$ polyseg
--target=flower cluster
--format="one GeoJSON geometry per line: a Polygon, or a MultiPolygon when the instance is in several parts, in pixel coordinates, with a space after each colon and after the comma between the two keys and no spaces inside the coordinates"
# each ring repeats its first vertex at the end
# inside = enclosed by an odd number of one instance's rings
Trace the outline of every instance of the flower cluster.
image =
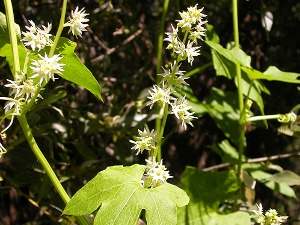
{"type": "MultiPolygon", "coordinates": [[[[29,20],[30,26],[25,26],[27,31],[21,33],[23,36],[22,41],[25,47],[29,47],[25,62],[26,67],[28,62],[28,68],[26,68],[18,74],[14,74],[14,80],[7,80],[9,83],[4,86],[10,88],[10,97],[0,97],[0,100],[8,101],[5,106],[5,114],[1,119],[0,124],[2,124],[6,118],[10,120],[9,124],[0,132],[1,138],[4,141],[5,133],[12,125],[15,117],[21,115],[23,108],[31,102],[34,102],[40,96],[39,92],[41,89],[50,79],[55,80],[54,74],[60,74],[64,71],[63,67],[65,64],[59,62],[63,58],[60,54],[49,55],[45,52],[44,56],[38,54],[39,59],[32,59],[31,56],[30,51],[35,51],[39,52],[45,49],[46,46],[53,46],[52,36],[50,33],[52,26],[51,22],[41,28],[37,27],[33,21],[29,20]]],[[[76,36],[81,36],[83,31],[85,31],[88,25],[86,24],[89,20],[85,18],[88,14],[85,13],[84,9],[79,10],[77,6],[75,10],[71,12],[70,21],[64,24],[64,27],[69,26],[70,28],[69,32],[76,36]]],[[[0,157],[7,151],[0,141],[0,157]]]]}
{"type": "Polygon", "coordinates": [[[68,32],[70,33],[70,32],[77,37],[77,36],[81,37],[83,31],[86,31],[86,27],[89,25],[84,23],[86,23],[90,20],[86,18],[85,17],[89,14],[85,13],[85,11],[83,7],[80,11],[78,7],[76,7],[75,11],[72,11],[71,13],[71,17],[70,17],[68,22],[63,25],[70,28],[68,32]]]}
{"type": "MultiPolygon", "coordinates": [[[[170,64],[168,69],[163,68],[164,73],[158,74],[162,78],[160,82],[152,87],[149,91],[148,104],[152,109],[155,104],[162,109],[168,109],[168,113],[174,114],[176,118],[180,120],[182,126],[186,129],[188,124],[192,126],[191,121],[196,118],[191,111],[190,113],[191,108],[185,96],[177,98],[171,95],[179,85],[188,85],[186,81],[187,77],[184,75],[185,71],[181,71],[179,62],[187,59],[188,63],[192,64],[194,60],[194,57],[200,55],[200,47],[194,46],[194,44],[197,44],[197,40],[202,38],[205,34],[205,30],[202,26],[207,22],[202,20],[205,16],[202,12],[203,9],[197,9],[197,6],[188,8],[187,12],[179,13],[182,19],[178,21],[176,28],[172,27],[173,32],[167,33],[167,38],[164,40],[169,42],[167,49],[172,49],[173,53],[177,54],[177,58],[174,62],[170,64]],[[184,34],[183,40],[180,39],[180,34],[184,34]],[[188,36],[188,42],[185,41],[188,36]]],[[[158,137],[157,132],[153,130],[149,131],[148,127],[143,130],[144,131],[138,130],[139,136],[134,140],[130,140],[130,142],[135,145],[131,148],[137,151],[136,154],[137,155],[145,150],[149,151],[151,156],[152,160],[146,160],[147,165],[142,182],[145,188],[152,188],[165,184],[167,179],[172,178],[164,165],[162,160],[158,164],[155,157],[155,151],[157,147],[158,138],[162,138],[162,136],[158,137]]],[[[168,115],[162,115],[166,117],[168,115]]]]}
{"type": "Polygon", "coordinates": [[[63,68],[64,64],[59,63],[59,61],[63,58],[58,55],[55,55],[51,57],[48,57],[46,53],[44,57],[40,55],[39,54],[40,60],[33,60],[31,66],[29,67],[33,70],[33,75],[31,77],[32,79],[37,78],[39,78],[39,85],[42,85],[44,81],[47,82],[51,79],[54,81],[55,79],[54,74],[60,74],[64,71],[63,68]]]}
{"type": "Polygon", "coordinates": [[[279,216],[277,211],[274,209],[270,209],[264,213],[263,210],[262,204],[260,203],[261,204],[257,204],[258,210],[251,210],[256,214],[252,216],[251,217],[255,219],[257,223],[258,223],[261,225],[279,225],[286,221],[286,218],[287,220],[288,216],[279,216]]]}
{"type": "Polygon", "coordinates": [[[156,102],[161,108],[166,104],[170,105],[171,111],[181,122],[181,125],[186,129],[188,124],[192,126],[191,121],[196,118],[193,114],[195,113],[188,111],[192,108],[188,105],[188,100],[184,97],[176,98],[171,95],[174,90],[181,85],[188,85],[186,81],[187,77],[184,75],[185,71],[181,71],[179,62],[185,60],[192,65],[195,56],[200,55],[200,47],[193,45],[197,44],[197,40],[202,40],[202,37],[205,36],[205,28],[202,26],[208,21],[202,20],[207,16],[201,12],[204,8],[198,9],[196,4],[194,7],[189,7],[186,12],[180,12],[181,20],[178,21],[176,28],[172,25],[172,32],[166,32],[167,38],[163,39],[169,43],[166,49],[170,49],[177,55],[177,59],[171,64],[169,69],[163,68],[164,72],[161,74],[157,74],[162,77],[161,81],[158,85],[154,85],[149,92],[150,96],[147,98],[151,101],[148,103],[151,109],[156,102]],[[179,37],[183,35],[183,39],[179,37]]]}
{"type": "Polygon", "coordinates": [[[187,60],[192,66],[193,60],[194,62],[194,57],[200,55],[200,46],[193,46],[198,44],[198,40],[202,40],[205,35],[206,29],[203,27],[207,21],[203,19],[207,16],[202,13],[203,9],[204,8],[198,9],[197,4],[193,7],[189,7],[185,12],[180,12],[181,20],[176,21],[178,22],[176,28],[172,27],[172,32],[167,32],[167,38],[164,40],[169,42],[167,49],[171,49],[178,57],[178,61],[187,60]],[[184,34],[182,39],[180,38],[180,34],[184,34]],[[179,27],[182,30],[179,33],[179,27]]]}
{"type": "Polygon", "coordinates": [[[143,153],[144,150],[146,150],[150,151],[155,149],[156,148],[157,138],[157,132],[153,130],[149,131],[149,129],[145,127],[143,131],[139,130],[138,129],[139,136],[138,136],[136,141],[131,140],[129,141],[135,145],[131,148],[138,151],[137,152],[136,155],[140,154],[138,153],[143,153]]]}
{"type": "MultiPolygon", "coordinates": [[[[147,105],[151,108],[156,104],[159,108],[165,121],[168,114],[174,114],[177,119],[180,120],[182,126],[187,130],[187,124],[193,126],[191,121],[196,118],[190,110],[192,108],[185,96],[182,96],[177,98],[172,95],[176,90],[176,88],[182,85],[189,85],[186,81],[185,71],[180,70],[181,61],[186,60],[192,65],[194,58],[200,54],[200,47],[196,45],[198,40],[205,36],[205,28],[202,26],[207,22],[202,19],[206,16],[202,12],[203,9],[198,9],[196,4],[194,7],[189,7],[187,11],[180,13],[181,18],[178,22],[176,28],[172,25],[172,32],[166,33],[167,37],[163,40],[169,42],[167,48],[173,51],[177,57],[172,63],[170,63],[168,68],[163,68],[163,73],[158,74],[161,78],[159,83],[154,85],[149,91],[148,101],[147,105]]],[[[162,137],[162,130],[159,131],[159,138],[156,131],[152,130],[151,133],[147,127],[142,131],[138,129],[139,136],[134,140],[130,140],[130,142],[135,145],[131,148],[137,151],[136,154],[142,153],[146,149],[152,157],[152,160],[146,160],[147,166],[144,176],[144,187],[151,188],[156,187],[166,182],[167,179],[172,177],[167,170],[162,161],[159,163],[155,161],[156,148],[160,148],[157,144],[162,137]]]]}
{"type": "Polygon", "coordinates": [[[167,178],[168,179],[173,177],[169,175],[169,171],[167,169],[163,164],[163,162],[161,159],[160,163],[156,162],[155,158],[153,156],[151,161],[146,159],[147,164],[144,176],[144,187],[148,188],[152,188],[157,187],[165,183],[166,183],[167,178]]]}
{"type": "Polygon", "coordinates": [[[22,32],[23,36],[23,38],[22,40],[25,46],[30,46],[33,51],[35,51],[35,49],[41,50],[47,46],[51,46],[53,42],[52,43],[51,37],[52,35],[48,33],[51,31],[52,26],[51,22],[50,24],[49,22],[47,27],[43,26],[42,25],[43,29],[38,28],[33,21],[29,20],[29,22],[31,26],[25,26],[28,31],[26,32],[22,32]]]}

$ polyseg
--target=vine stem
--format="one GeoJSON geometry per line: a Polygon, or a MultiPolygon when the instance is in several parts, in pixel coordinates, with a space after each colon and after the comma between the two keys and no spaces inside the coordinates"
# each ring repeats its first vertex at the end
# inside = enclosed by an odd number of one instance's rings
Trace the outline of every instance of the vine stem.
{"type": "Polygon", "coordinates": [[[52,45],[51,46],[49,54],[49,57],[51,57],[55,54],[54,53],[55,50],[61,35],[62,31],[64,27],[65,19],[67,4],[67,0],[63,0],[63,3],[61,12],[61,16],[59,26],[54,40],[52,45]]]}
{"type": "MultiPolygon", "coordinates": [[[[239,135],[238,150],[239,154],[237,172],[237,176],[238,182],[241,186],[242,178],[241,180],[242,164],[242,158],[244,150],[245,129],[245,116],[244,103],[242,85],[242,81],[240,64],[238,62],[236,65],[236,76],[237,80],[238,96],[239,109],[240,113],[239,124],[239,135]]],[[[238,17],[238,0],[232,0],[233,23],[233,27],[234,37],[235,47],[239,47],[239,38],[238,17]]]]}
{"type": "MultiPolygon", "coordinates": [[[[65,203],[69,202],[70,198],[63,187],[53,170],[45,157],[38,146],[32,133],[28,123],[25,115],[23,114],[19,116],[18,117],[18,118],[20,125],[27,140],[27,141],[36,157],[39,161],[43,167],[47,175],[51,181],[60,196],[65,203]]],[[[87,221],[82,217],[76,217],[77,221],[82,225],[88,225],[87,221]]]]}
{"type": "Polygon", "coordinates": [[[12,70],[14,78],[17,73],[20,73],[20,65],[18,48],[16,30],[16,26],[15,26],[13,9],[11,0],[4,0],[7,21],[10,39],[10,43],[12,48],[13,60],[13,66],[12,70]]]}
{"type": "Polygon", "coordinates": [[[161,68],[162,55],[163,39],[164,35],[165,19],[167,12],[169,4],[169,0],[164,0],[163,9],[161,17],[160,26],[158,37],[157,46],[157,58],[156,73],[159,73],[161,68]]]}
{"type": "Polygon", "coordinates": [[[51,167],[47,160],[39,148],[36,142],[29,126],[26,118],[25,115],[22,115],[18,117],[19,122],[26,138],[33,152],[45,170],[46,173],[64,202],[66,203],[71,199],[65,191],[57,177],[51,167]]]}
{"type": "MultiPolygon", "coordinates": [[[[162,60],[162,56],[163,40],[164,35],[165,19],[167,12],[169,4],[169,0],[164,0],[163,9],[161,17],[160,26],[158,37],[157,46],[157,59],[156,72],[157,74],[160,72],[162,60]]],[[[158,143],[154,152],[154,157],[156,157],[158,161],[161,160],[161,146],[162,140],[160,140],[161,132],[163,133],[163,131],[161,127],[162,126],[162,117],[161,119],[160,117],[155,120],[155,129],[159,132],[158,143]]],[[[159,82],[158,75],[157,77],[157,83],[159,82]]],[[[163,117],[163,118],[166,116],[164,112],[163,117]]],[[[163,120],[167,120],[165,119],[167,118],[163,119],[163,120]]]]}

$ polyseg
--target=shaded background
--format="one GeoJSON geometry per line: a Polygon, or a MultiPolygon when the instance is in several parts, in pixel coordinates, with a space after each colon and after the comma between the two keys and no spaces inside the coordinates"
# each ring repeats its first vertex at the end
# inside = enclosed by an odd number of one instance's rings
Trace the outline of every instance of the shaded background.
{"type": "MultiPolygon", "coordinates": [[[[77,6],[84,7],[89,14],[90,26],[81,39],[69,38],[78,43],[77,50],[78,56],[92,72],[101,85],[104,103],[99,102],[93,95],[79,87],[61,79],[50,83],[42,94],[44,98],[60,92],[64,97],[48,107],[35,109],[27,116],[38,143],[68,192],[72,195],[97,173],[109,166],[118,164],[129,165],[136,162],[144,164],[144,156],[135,157],[129,141],[148,119],[147,115],[151,115],[143,101],[156,76],[157,39],[163,3],[161,1],[145,0],[100,1],[71,1],[68,6],[68,12],[77,6]],[[144,121],[135,117],[137,113],[145,115],[144,121]]],[[[0,161],[0,171],[4,181],[0,183],[0,224],[56,224],[64,205],[55,191],[26,143],[16,122],[8,133],[7,145],[10,151],[0,161]],[[36,206],[29,202],[35,200],[36,206]]],[[[239,0],[240,44],[245,52],[251,56],[253,68],[263,71],[272,64],[282,70],[300,73],[300,24],[300,3],[295,0],[278,1],[278,0],[252,1],[239,0]],[[274,21],[271,32],[267,33],[261,25],[261,16],[265,9],[273,13],[274,21]]],[[[209,116],[206,115],[193,122],[194,127],[190,127],[185,131],[179,128],[174,131],[178,124],[175,118],[169,117],[166,132],[175,132],[163,145],[163,158],[175,179],[179,179],[186,165],[204,168],[221,163],[221,158],[208,147],[212,144],[220,142],[225,137],[209,116]]],[[[170,29],[170,24],[179,17],[178,12],[197,3],[205,7],[204,11],[210,24],[214,26],[223,46],[232,41],[232,26],[231,1],[226,0],[178,1],[171,1],[166,19],[166,30],[170,29]]],[[[300,140],[296,138],[277,134],[278,123],[270,121],[268,130],[259,127],[246,134],[248,142],[245,154],[251,158],[274,155],[283,153],[300,151],[300,140]]],[[[53,32],[58,28],[60,1],[24,1],[13,1],[16,21],[24,32],[29,19],[40,25],[53,22],[53,32]]],[[[266,114],[287,113],[294,106],[300,103],[299,86],[274,82],[264,82],[273,96],[264,95],[266,114]]],[[[272,207],[278,209],[282,215],[290,215],[289,224],[299,224],[299,202],[275,193],[258,183],[256,190],[256,201],[262,201],[265,208],[272,207]]],[[[188,81],[199,101],[206,100],[212,87],[235,91],[234,84],[223,77],[217,77],[212,66],[192,76],[188,81]]],[[[277,160],[276,163],[299,174],[299,157],[292,157],[287,159],[277,160]]],[[[1,58],[0,96],[9,94],[3,86],[10,75],[5,60],[1,58]]],[[[203,44],[201,54],[193,63],[193,69],[211,61],[210,49],[203,44]]],[[[163,51],[163,64],[168,62],[170,54],[163,51]]],[[[190,69],[189,65],[183,65],[185,71],[190,69]]],[[[65,29],[63,36],[70,37],[65,29]]],[[[153,121],[149,121],[149,127],[153,126],[153,121]]],[[[4,12],[3,2],[0,11],[4,12]]],[[[300,191],[295,188],[298,197],[300,191]]]]}

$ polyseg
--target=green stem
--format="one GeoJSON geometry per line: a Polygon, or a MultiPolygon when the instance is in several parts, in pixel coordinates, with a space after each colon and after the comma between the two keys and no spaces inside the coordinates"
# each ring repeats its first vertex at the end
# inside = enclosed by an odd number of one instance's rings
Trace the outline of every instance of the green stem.
{"type": "Polygon", "coordinates": [[[281,114],[277,114],[275,115],[270,115],[258,116],[250,117],[247,121],[251,122],[256,121],[265,120],[276,119],[280,118],[281,114]]]}
{"type": "Polygon", "coordinates": [[[13,64],[12,72],[14,77],[17,73],[20,73],[20,65],[19,56],[17,39],[15,22],[14,21],[14,16],[12,4],[11,0],[4,0],[7,21],[10,39],[10,43],[12,48],[13,64]]]}
{"type": "Polygon", "coordinates": [[[168,104],[164,103],[163,108],[163,115],[158,132],[158,140],[155,152],[154,153],[154,157],[156,157],[157,161],[160,161],[161,159],[161,150],[162,140],[166,123],[166,122],[168,115],[168,104]]]}
{"type": "Polygon", "coordinates": [[[157,51],[157,58],[156,73],[159,73],[161,68],[162,55],[163,39],[164,35],[165,19],[167,13],[169,2],[169,0],[164,0],[163,9],[160,22],[160,27],[158,36],[157,51]]]}
{"type": "Polygon", "coordinates": [[[45,170],[45,171],[48,176],[64,202],[66,203],[71,199],[65,191],[57,177],[51,167],[47,160],[39,148],[36,142],[29,126],[26,118],[24,114],[20,116],[19,115],[18,119],[25,136],[33,152],[45,170]]]}
{"type": "Polygon", "coordinates": [[[57,45],[61,35],[62,31],[64,27],[65,19],[67,4],[67,0],[64,0],[63,3],[62,8],[60,21],[58,29],[54,40],[50,50],[49,55],[48,57],[52,57],[53,56],[57,45]]]}
{"type": "MultiPolygon", "coordinates": [[[[65,203],[69,202],[70,198],[63,187],[47,160],[39,148],[35,140],[28,123],[26,118],[24,114],[22,114],[22,115],[18,117],[19,122],[26,138],[33,152],[43,167],[47,175],[50,179],[55,188],[62,199],[65,203]]],[[[76,217],[77,221],[82,225],[89,225],[83,217],[76,217]]]]}
{"type": "MultiPolygon", "coordinates": [[[[162,60],[162,56],[163,40],[164,35],[165,19],[167,11],[168,10],[169,0],[165,0],[163,6],[163,10],[160,23],[160,28],[158,36],[157,54],[157,58],[156,73],[158,74],[160,72],[162,60]]],[[[155,148],[154,155],[156,157],[161,158],[161,139],[160,141],[160,145],[155,148]]],[[[160,117],[155,120],[155,129],[160,132],[162,119],[160,117]]],[[[159,83],[159,76],[157,76],[156,82],[159,83]]]]}
{"type": "MultiPolygon", "coordinates": [[[[240,113],[239,126],[239,142],[238,146],[239,156],[238,162],[237,175],[238,183],[241,185],[242,158],[244,150],[244,146],[245,130],[244,131],[245,123],[245,117],[244,102],[243,98],[242,81],[240,64],[238,62],[236,65],[236,75],[237,81],[238,95],[239,109],[240,113]]],[[[234,38],[235,46],[235,47],[239,47],[239,38],[238,17],[238,0],[232,0],[233,21],[234,38]]]]}

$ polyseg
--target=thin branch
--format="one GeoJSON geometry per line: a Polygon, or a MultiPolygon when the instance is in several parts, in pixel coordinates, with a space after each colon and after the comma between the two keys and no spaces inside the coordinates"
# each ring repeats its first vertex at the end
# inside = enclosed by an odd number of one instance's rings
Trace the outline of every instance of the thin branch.
{"type": "MultiPolygon", "coordinates": [[[[273,161],[275,160],[287,158],[295,156],[300,156],[300,152],[297,152],[293,153],[289,153],[281,154],[270,156],[256,158],[252,159],[249,159],[246,161],[242,163],[255,163],[260,162],[273,161]]],[[[229,167],[236,165],[236,163],[223,163],[221,164],[220,164],[205,168],[201,169],[203,171],[209,171],[213,170],[226,168],[229,167]]]]}

